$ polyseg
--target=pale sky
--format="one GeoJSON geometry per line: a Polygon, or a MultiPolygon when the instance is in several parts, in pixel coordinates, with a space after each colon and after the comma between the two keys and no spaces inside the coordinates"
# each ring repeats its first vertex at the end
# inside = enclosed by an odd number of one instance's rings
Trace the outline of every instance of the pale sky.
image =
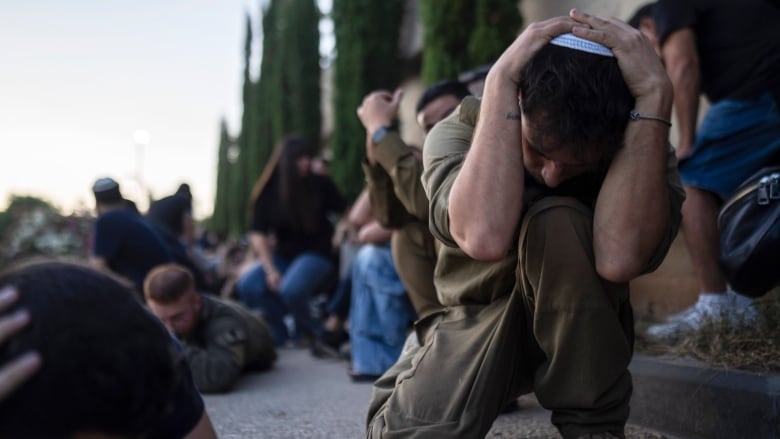
{"type": "Polygon", "coordinates": [[[174,192],[180,182],[189,182],[194,196],[196,217],[209,216],[213,202],[220,117],[226,117],[231,134],[237,134],[240,125],[244,27],[246,10],[256,19],[259,0],[143,0],[131,1],[97,0],[0,0],[0,10],[0,210],[5,209],[10,194],[41,196],[67,212],[78,206],[93,208],[91,185],[98,177],[109,176],[119,181],[125,196],[146,207],[135,177],[139,174],[156,199],[174,192]],[[134,132],[145,129],[151,135],[148,145],[140,148],[134,141],[134,132]]]}

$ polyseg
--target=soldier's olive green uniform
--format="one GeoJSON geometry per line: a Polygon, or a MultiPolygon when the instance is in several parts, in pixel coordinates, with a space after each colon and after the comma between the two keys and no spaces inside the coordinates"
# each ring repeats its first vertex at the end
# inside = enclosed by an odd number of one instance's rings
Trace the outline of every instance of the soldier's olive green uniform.
{"type": "Polygon", "coordinates": [[[420,180],[423,169],[422,162],[413,154],[413,149],[405,144],[397,133],[391,132],[386,135],[375,150],[376,166],[363,165],[374,215],[385,227],[395,229],[391,241],[393,260],[399,276],[406,287],[411,301],[420,319],[443,308],[437,299],[433,279],[434,268],[436,263],[436,241],[431,234],[428,227],[428,200],[420,180]]]}
{"type": "MultiPolygon", "coordinates": [[[[446,308],[442,312],[429,316],[433,330],[425,345],[405,351],[397,363],[375,383],[368,416],[367,437],[377,438],[484,437],[505,402],[533,390],[541,404],[552,411],[552,421],[566,439],[592,432],[612,431],[621,436],[627,419],[632,386],[628,368],[633,348],[633,322],[627,284],[613,284],[597,276],[592,248],[593,206],[602,178],[583,179],[560,191],[551,191],[532,183],[526,185],[524,213],[517,234],[517,245],[504,260],[490,263],[474,261],[457,249],[449,231],[447,208],[449,191],[468,150],[479,110],[479,100],[467,97],[457,111],[439,123],[429,135],[425,147],[423,184],[431,201],[431,230],[446,246],[441,247],[434,277],[439,299],[446,308]],[[559,195],[571,188],[576,197],[559,195]]],[[[662,260],[680,224],[680,207],[684,196],[678,177],[674,155],[670,152],[668,168],[671,208],[670,229],[646,271],[654,269],[662,260]]]]}
{"type": "Polygon", "coordinates": [[[263,320],[236,302],[202,294],[202,307],[198,322],[193,334],[182,343],[191,368],[196,385],[202,393],[224,392],[230,389],[243,370],[265,370],[272,366],[277,357],[270,331],[263,320]]]}

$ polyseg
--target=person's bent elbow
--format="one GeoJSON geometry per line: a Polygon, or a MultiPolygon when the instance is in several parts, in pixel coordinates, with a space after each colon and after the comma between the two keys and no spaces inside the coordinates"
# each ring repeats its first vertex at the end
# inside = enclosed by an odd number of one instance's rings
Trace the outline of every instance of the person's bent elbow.
{"type": "Polygon", "coordinates": [[[453,236],[460,249],[467,255],[475,260],[488,262],[500,260],[506,256],[510,249],[510,242],[507,240],[499,239],[496,233],[473,233],[469,234],[463,234],[459,236],[456,234],[453,236]]]}

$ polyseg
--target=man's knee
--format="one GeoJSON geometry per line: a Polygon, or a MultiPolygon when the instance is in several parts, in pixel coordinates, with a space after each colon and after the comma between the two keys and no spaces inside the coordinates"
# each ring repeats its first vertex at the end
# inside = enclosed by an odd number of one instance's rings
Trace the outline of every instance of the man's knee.
{"type": "Polygon", "coordinates": [[[533,204],[523,218],[520,239],[521,260],[537,257],[548,257],[570,253],[573,247],[584,249],[579,255],[586,256],[593,262],[592,241],[592,231],[593,217],[592,210],[573,198],[565,197],[547,197],[533,204]]]}

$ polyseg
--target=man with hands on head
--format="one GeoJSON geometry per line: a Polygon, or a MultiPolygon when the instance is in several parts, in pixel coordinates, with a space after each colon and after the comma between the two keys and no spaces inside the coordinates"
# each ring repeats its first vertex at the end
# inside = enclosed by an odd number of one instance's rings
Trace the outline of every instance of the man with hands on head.
{"type": "Polygon", "coordinates": [[[210,439],[216,436],[179,344],[169,336],[162,324],[139,303],[128,281],[83,265],[47,259],[14,262],[0,271],[0,342],[0,365],[14,365],[0,371],[0,438],[55,438],[94,439],[165,438],[210,439]],[[10,373],[15,366],[18,373],[10,373]]]}
{"type": "MultiPolygon", "coordinates": [[[[417,336],[422,342],[427,331],[426,317],[441,309],[433,282],[433,274],[436,261],[436,242],[428,228],[428,200],[420,180],[423,170],[421,158],[417,149],[407,145],[391,127],[397,115],[403,94],[399,88],[393,93],[382,90],[374,91],[366,96],[357,111],[358,116],[366,131],[366,161],[363,165],[374,215],[384,226],[394,229],[391,244],[394,263],[418,316],[416,327],[417,336]]],[[[465,85],[457,81],[443,80],[428,87],[417,102],[416,113],[418,124],[426,135],[434,125],[450,114],[469,93],[465,85]]]]}
{"type": "Polygon", "coordinates": [[[673,152],[667,142],[672,100],[672,86],[651,45],[639,32],[617,19],[596,17],[573,10],[569,15],[531,24],[503,53],[488,73],[481,102],[467,97],[456,111],[434,128],[425,141],[423,185],[430,200],[430,228],[441,242],[434,282],[444,309],[433,317],[432,332],[424,346],[406,352],[385,376],[397,375],[389,390],[383,376],[376,384],[368,415],[368,437],[484,437],[504,403],[533,390],[541,404],[553,412],[551,420],[564,438],[623,437],[632,387],[628,369],[633,347],[633,320],[628,295],[628,280],[658,267],[678,229],[683,196],[673,152]]]}

